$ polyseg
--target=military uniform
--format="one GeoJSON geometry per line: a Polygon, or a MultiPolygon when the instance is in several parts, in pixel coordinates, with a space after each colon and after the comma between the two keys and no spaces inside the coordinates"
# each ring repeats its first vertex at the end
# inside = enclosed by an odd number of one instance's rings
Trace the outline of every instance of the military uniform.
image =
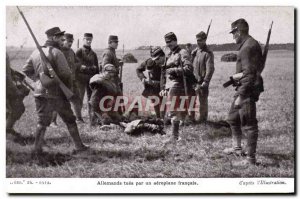
{"type": "MultiPolygon", "coordinates": [[[[74,51],[70,48],[68,48],[62,47],[61,50],[65,56],[71,71],[71,89],[75,96],[75,97],[71,102],[73,106],[75,115],[78,121],[83,121],[81,113],[82,105],[82,101],[80,95],[77,78],[78,78],[79,69],[81,64],[80,63],[76,57],[74,51]]],[[[71,34],[65,34],[65,38],[68,39],[72,39],[73,41],[73,35],[71,34]]]]}
{"type": "MultiPolygon", "coordinates": [[[[120,59],[119,60],[116,56],[115,48],[111,47],[109,47],[105,49],[102,55],[102,65],[103,67],[108,64],[109,64],[113,65],[116,69],[117,70],[117,74],[118,78],[116,78],[117,83],[119,86],[122,92],[122,96],[123,94],[123,86],[121,80],[119,76],[121,67],[121,64],[123,64],[120,59]]],[[[108,39],[108,43],[113,42],[118,42],[118,36],[112,35],[110,35],[108,39]]],[[[123,113],[125,109],[124,107],[123,107],[119,109],[120,114],[121,113],[123,113]]]]}
{"type": "MultiPolygon", "coordinates": [[[[41,60],[40,52],[36,49],[30,56],[26,63],[23,67],[23,72],[30,78],[35,81],[35,89],[34,94],[36,106],[36,110],[38,117],[35,144],[34,152],[40,153],[42,150],[43,138],[46,131],[47,126],[49,126],[51,122],[52,116],[53,111],[56,111],[60,116],[66,125],[75,144],[76,149],[81,150],[87,148],[83,144],[80,137],[72,110],[69,101],[68,101],[57,83],[46,85],[41,81],[41,75],[43,74],[49,76],[49,72],[41,60]]],[[[57,43],[51,40],[47,40],[45,44],[42,49],[47,57],[53,68],[58,77],[66,86],[70,88],[71,78],[71,72],[66,59],[63,53],[57,48],[57,43]]],[[[47,37],[60,36],[64,34],[57,26],[46,31],[47,37]]]]}
{"type": "MultiPolygon", "coordinates": [[[[142,93],[143,96],[147,98],[153,96],[157,97],[159,99],[159,103],[153,107],[158,118],[164,118],[164,111],[160,111],[162,101],[162,97],[158,95],[161,90],[161,84],[162,66],[164,63],[165,56],[161,48],[159,47],[154,49],[152,53],[151,58],[149,58],[143,62],[137,67],[136,72],[138,77],[144,84],[144,89],[142,93]],[[147,69],[149,78],[147,79],[144,73],[147,69]]],[[[151,101],[154,103],[155,101],[152,97],[151,101]]]]}
{"type": "MultiPolygon", "coordinates": [[[[174,110],[172,105],[168,111],[171,117],[173,137],[177,140],[179,137],[179,126],[180,120],[184,120],[187,113],[188,108],[188,103],[185,103],[184,111],[179,110],[180,105],[181,101],[180,97],[186,95],[184,86],[183,77],[183,73],[187,81],[187,85],[188,95],[192,96],[194,93],[193,86],[192,88],[194,82],[192,82],[193,78],[193,67],[190,61],[190,57],[185,49],[181,49],[177,44],[171,51],[168,55],[165,68],[166,68],[166,79],[165,90],[168,91],[168,98],[169,102],[175,99],[175,103],[174,110]]],[[[170,42],[177,41],[176,35],[172,32],[165,35],[166,42],[170,42]]]]}
{"type": "MultiPolygon", "coordinates": [[[[241,149],[241,145],[242,129],[247,136],[247,146],[246,144],[247,160],[251,163],[255,163],[256,159],[255,160],[257,142],[258,136],[258,122],[256,116],[256,102],[258,99],[259,95],[263,90],[263,84],[262,79],[259,72],[263,65],[262,53],[261,48],[258,42],[249,35],[247,34],[240,43],[239,47],[239,51],[237,57],[236,69],[236,73],[243,73],[242,77],[239,81],[239,86],[237,86],[236,91],[233,102],[230,109],[227,120],[230,125],[232,133],[233,149],[237,151],[241,149]],[[235,100],[239,97],[243,100],[240,106],[235,105],[235,100]]],[[[245,27],[248,28],[247,21],[246,23],[244,19],[240,19],[232,24],[232,33],[236,28],[240,29],[245,27]]]]}
{"type": "MultiPolygon", "coordinates": [[[[90,46],[86,46],[84,45],[83,47],[78,49],[76,52],[76,58],[78,59],[81,66],[79,67],[78,72],[75,77],[77,81],[77,83],[79,90],[79,96],[81,100],[81,106],[82,108],[84,96],[86,90],[87,96],[87,102],[89,102],[91,95],[92,92],[89,86],[89,82],[92,76],[96,75],[94,74],[99,74],[99,70],[98,59],[96,53],[92,50],[90,46]],[[82,66],[84,65],[85,67],[82,66]]],[[[91,109],[89,103],[88,105],[88,110],[90,119],[90,121],[92,116],[91,113],[91,109]]],[[[84,36],[87,37],[92,37],[92,33],[85,33],[84,36]]]]}
{"type": "Polygon", "coordinates": [[[104,72],[100,74],[97,74],[91,78],[90,82],[90,86],[92,90],[92,95],[89,103],[91,104],[92,111],[96,114],[101,121],[102,125],[113,123],[118,123],[122,121],[122,116],[119,112],[114,110],[115,101],[117,96],[121,96],[122,92],[118,84],[118,79],[116,67],[110,64],[105,64],[103,70],[104,72]],[[113,77],[107,72],[113,72],[114,76],[113,77]],[[99,104],[103,98],[103,104],[99,104]],[[110,97],[104,100],[103,97],[110,97]]]}
{"type": "Polygon", "coordinates": [[[24,97],[29,93],[24,93],[20,92],[16,84],[16,82],[13,73],[14,73],[10,66],[10,63],[8,55],[6,53],[6,116],[7,114],[6,123],[6,132],[9,133],[16,134],[15,130],[13,128],[14,125],[17,120],[19,120],[22,115],[25,111],[25,107],[23,103],[23,101],[24,97]]]}
{"type": "MultiPolygon", "coordinates": [[[[209,88],[209,84],[215,69],[214,66],[214,56],[213,52],[209,50],[206,44],[204,46],[200,48],[198,47],[195,52],[195,56],[193,60],[194,74],[197,80],[196,91],[197,96],[198,96],[200,106],[199,109],[200,116],[199,119],[201,121],[206,121],[208,116],[208,102],[209,88]],[[205,84],[202,83],[205,82],[205,84]],[[201,86],[204,85],[206,86],[201,86]]],[[[206,41],[206,35],[204,32],[200,32],[200,33],[196,35],[197,40],[204,41],[206,41]]]]}

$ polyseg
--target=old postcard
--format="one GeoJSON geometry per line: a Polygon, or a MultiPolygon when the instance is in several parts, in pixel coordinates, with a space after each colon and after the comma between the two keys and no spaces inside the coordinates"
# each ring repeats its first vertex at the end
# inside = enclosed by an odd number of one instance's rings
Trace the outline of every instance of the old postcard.
{"type": "Polygon", "coordinates": [[[295,7],[183,6],[25,6],[11,5],[6,7],[6,135],[6,192],[15,194],[38,193],[59,193],[134,194],[138,193],[157,194],[197,194],[210,193],[215,194],[276,193],[295,194],[295,26],[295,7]]]}

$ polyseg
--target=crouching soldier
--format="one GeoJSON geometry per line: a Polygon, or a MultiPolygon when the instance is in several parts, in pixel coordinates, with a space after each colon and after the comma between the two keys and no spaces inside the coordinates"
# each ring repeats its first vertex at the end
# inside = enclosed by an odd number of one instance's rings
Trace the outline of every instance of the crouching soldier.
{"type": "MultiPolygon", "coordinates": [[[[6,112],[7,116],[6,121],[6,133],[12,135],[16,138],[20,137],[20,134],[15,131],[13,127],[17,120],[19,120],[25,110],[25,107],[23,103],[23,99],[29,94],[29,89],[24,86],[25,85],[18,84],[18,77],[16,77],[16,72],[10,67],[10,63],[8,55],[6,53],[6,112]]],[[[20,74],[21,76],[21,73],[17,73],[20,74]]]]}
{"type": "Polygon", "coordinates": [[[162,101],[162,97],[158,95],[161,90],[161,83],[160,85],[161,80],[161,76],[162,66],[164,63],[165,59],[165,55],[163,51],[160,47],[159,47],[152,49],[151,57],[143,62],[137,67],[136,72],[138,77],[142,82],[144,85],[144,89],[142,93],[143,96],[150,99],[152,103],[155,103],[154,107],[155,113],[157,118],[164,118],[164,116],[165,112],[161,108],[162,101]],[[148,73],[148,77],[147,79],[144,73],[147,69],[148,73]]]}
{"type": "Polygon", "coordinates": [[[107,125],[111,123],[119,124],[123,119],[118,107],[115,108],[117,97],[121,97],[122,95],[121,89],[118,83],[120,82],[117,69],[114,65],[110,64],[106,64],[103,68],[103,72],[92,77],[90,81],[90,87],[92,91],[90,102],[89,102],[91,106],[92,110],[95,114],[101,121],[101,125],[107,125]]]}
{"type": "Polygon", "coordinates": [[[171,104],[169,111],[171,118],[173,138],[176,140],[179,140],[179,127],[180,121],[184,121],[185,117],[188,112],[188,103],[184,103],[184,107],[182,111],[180,105],[182,104],[182,100],[187,101],[186,98],[188,97],[185,93],[185,89],[187,89],[189,95],[194,95],[193,82],[189,81],[195,79],[193,72],[193,67],[190,61],[189,55],[186,50],[179,47],[177,43],[177,39],[176,35],[172,31],[164,36],[166,45],[171,51],[168,56],[165,67],[166,69],[166,82],[164,90],[161,91],[160,95],[167,95],[168,99],[171,103],[175,103],[173,107],[171,104]],[[184,84],[183,77],[187,80],[185,86],[184,84]]]}
{"type": "MultiPolygon", "coordinates": [[[[57,82],[50,77],[49,71],[42,59],[39,51],[35,50],[30,56],[23,67],[23,72],[30,78],[35,81],[35,90],[34,94],[36,107],[36,111],[38,115],[33,154],[41,155],[43,151],[44,137],[47,127],[50,125],[53,111],[57,112],[67,126],[67,127],[75,145],[76,152],[88,149],[82,142],[77,128],[76,119],[71,109],[70,103],[57,83],[57,82]]],[[[45,54],[57,76],[67,87],[70,87],[71,77],[71,72],[66,59],[64,55],[56,46],[63,41],[64,30],[63,33],[57,26],[46,31],[47,39],[46,43],[42,48],[45,54]]]]}

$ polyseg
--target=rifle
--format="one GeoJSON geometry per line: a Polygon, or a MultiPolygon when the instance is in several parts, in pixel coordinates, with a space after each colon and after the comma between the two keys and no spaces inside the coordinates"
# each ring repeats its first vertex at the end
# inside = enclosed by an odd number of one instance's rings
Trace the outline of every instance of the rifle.
{"type": "Polygon", "coordinates": [[[29,25],[23,13],[19,8],[20,7],[16,6],[27,27],[33,39],[40,54],[43,64],[46,65],[47,68],[49,72],[50,77],[44,74],[43,75],[45,79],[45,80],[50,82],[53,80],[57,83],[64,94],[69,101],[74,95],[72,91],[61,81],[53,69],[53,68],[38,42],[29,25]]]}
{"type": "MultiPolygon", "coordinates": [[[[183,81],[184,85],[185,96],[187,96],[188,98],[189,94],[188,96],[187,82],[186,77],[184,71],[183,64],[181,58],[181,56],[179,60],[180,62],[180,66],[182,70],[183,81]]],[[[189,99],[187,99],[187,105],[189,109],[189,99]]],[[[189,116],[191,116],[191,115],[190,111],[187,111],[189,116]]]]}
{"type": "MultiPolygon", "coordinates": [[[[269,48],[269,42],[271,34],[272,29],[273,21],[272,21],[269,29],[266,43],[264,47],[263,53],[262,56],[262,67],[260,71],[258,71],[256,72],[260,75],[263,70],[265,66],[267,56],[269,48]]],[[[233,78],[233,76],[231,76],[229,81],[225,82],[223,85],[224,89],[225,88],[231,85],[236,86],[239,84],[238,81],[240,79],[233,78]]],[[[239,72],[238,74],[234,74],[236,75],[240,74],[239,72]]]]}
{"type": "Polygon", "coordinates": [[[211,18],[211,20],[207,30],[207,33],[206,34],[208,38],[209,31],[211,26],[212,20],[211,18]]]}
{"type": "Polygon", "coordinates": [[[123,66],[124,62],[123,63],[124,56],[124,43],[123,46],[121,59],[117,59],[123,62],[122,66],[121,64],[120,67],[120,74],[119,79],[120,77],[120,86],[122,91],[123,91],[123,87],[122,78],[123,74],[122,76],[123,70],[123,66]]]}
{"type": "MultiPolygon", "coordinates": [[[[124,61],[123,63],[124,55],[124,45],[123,43],[122,56],[121,61],[123,62],[120,67],[120,86],[122,93],[123,96],[123,88],[122,77],[123,67],[124,61]]],[[[124,113],[125,112],[125,108],[124,103],[121,108],[122,113],[124,113]]],[[[122,102],[124,102],[123,99],[122,102]]]]}
{"type": "Polygon", "coordinates": [[[263,70],[265,66],[266,61],[269,48],[269,43],[272,29],[273,21],[272,21],[269,29],[267,39],[263,52],[262,56],[263,60],[263,63],[261,71],[257,71],[260,73],[260,75],[263,70]]]}

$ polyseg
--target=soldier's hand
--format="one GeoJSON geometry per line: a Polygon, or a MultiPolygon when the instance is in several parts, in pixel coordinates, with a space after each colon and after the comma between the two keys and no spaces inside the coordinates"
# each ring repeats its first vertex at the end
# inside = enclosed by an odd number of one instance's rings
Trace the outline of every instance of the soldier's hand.
{"type": "Polygon", "coordinates": [[[119,60],[119,66],[123,66],[124,64],[125,63],[121,60],[119,60]]]}
{"type": "Polygon", "coordinates": [[[142,81],[144,85],[152,85],[152,81],[149,79],[144,78],[142,81]]]}
{"type": "Polygon", "coordinates": [[[169,91],[165,89],[161,91],[160,90],[159,96],[164,97],[162,96],[167,96],[168,92],[169,91]]]}
{"type": "Polygon", "coordinates": [[[201,85],[199,84],[197,84],[195,88],[196,93],[197,92],[200,92],[201,88],[201,85]]]}
{"type": "Polygon", "coordinates": [[[203,88],[208,88],[209,84],[208,83],[204,81],[201,85],[200,87],[203,88]]]}
{"type": "Polygon", "coordinates": [[[80,71],[84,71],[87,67],[88,66],[82,65],[81,64],[80,71]]]}

